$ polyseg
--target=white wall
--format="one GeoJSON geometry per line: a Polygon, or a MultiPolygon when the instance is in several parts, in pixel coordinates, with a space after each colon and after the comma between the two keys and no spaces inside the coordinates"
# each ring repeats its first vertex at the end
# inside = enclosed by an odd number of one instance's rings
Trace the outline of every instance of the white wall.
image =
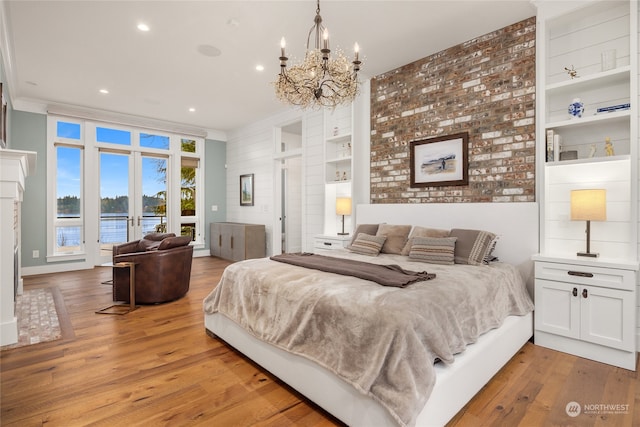
{"type": "MultiPolygon", "coordinates": [[[[635,68],[638,72],[638,77],[635,81],[635,90],[633,85],[630,91],[638,93],[638,96],[635,108],[639,116],[636,122],[637,130],[635,143],[637,148],[640,143],[638,140],[638,135],[640,135],[640,107],[640,91],[637,90],[640,86],[640,28],[636,27],[635,32],[637,35],[634,42],[632,39],[631,46],[631,51],[636,50],[636,61],[634,65],[632,61],[632,70],[635,68]]],[[[638,296],[636,320],[637,324],[636,335],[636,342],[637,350],[640,351],[640,282],[637,289],[637,296],[638,296]]],[[[640,149],[636,148],[636,156],[635,160],[638,166],[635,169],[635,176],[631,177],[638,182],[637,188],[638,194],[637,198],[639,205],[636,212],[640,212],[640,179],[637,171],[640,170],[640,149]]],[[[636,231],[639,235],[637,240],[638,242],[637,254],[640,254],[640,215],[639,218],[639,223],[636,231]]],[[[640,8],[636,5],[638,17],[636,24],[640,21],[640,8]]],[[[632,80],[632,85],[634,84],[632,80]]]]}
{"type": "MultiPolygon", "coordinates": [[[[335,194],[328,194],[325,182],[324,145],[325,131],[324,114],[322,110],[305,112],[298,109],[292,109],[237,130],[228,133],[227,144],[227,221],[260,224],[265,224],[267,232],[267,255],[273,255],[273,237],[274,227],[279,227],[276,205],[276,168],[274,157],[281,149],[275,145],[275,129],[288,125],[297,120],[302,120],[302,192],[301,214],[302,222],[302,251],[313,252],[314,237],[326,231],[325,216],[326,200],[335,201],[335,194]],[[239,175],[254,173],[254,206],[239,206],[239,175]]],[[[369,203],[370,126],[370,81],[364,80],[354,106],[354,126],[353,132],[354,155],[353,198],[354,204],[369,203]]],[[[326,217],[333,223],[338,217],[332,213],[326,217]]]]}
{"type": "Polygon", "coordinates": [[[303,134],[302,159],[302,251],[313,251],[313,236],[322,233],[324,200],[322,135],[322,112],[303,113],[293,109],[229,133],[227,144],[227,221],[260,224],[265,224],[267,233],[267,255],[273,255],[272,242],[274,226],[279,225],[276,218],[275,165],[274,157],[277,152],[274,139],[274,128],[293,121],[302,117],[303,134]],[[254,174],[254,206],[240,206],[239,197],[239,177],[244,174],[254,174]]]}

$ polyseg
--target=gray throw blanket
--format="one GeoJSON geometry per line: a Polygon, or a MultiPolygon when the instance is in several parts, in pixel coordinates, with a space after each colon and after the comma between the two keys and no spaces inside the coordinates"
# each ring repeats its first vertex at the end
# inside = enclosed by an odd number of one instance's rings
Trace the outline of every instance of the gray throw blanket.
{"type": "MultiPolygon", "coordinates": [[[[204,301],[204,313],[226,316],[256,338],[289,352],[305,357],[330,371],[360,392],[380,403],[401,426],[412,426],[428,398],[436,381],[434,363],[438,359],[447,364],[454,363],[454,356],[488,330],[499,327],[506,316],[527,314],[534,308],[516,267],[500,263],[479,266],[461,265],[448,266],[429,264],[429,271],[438,275],[434,279],[402,288],[382,286],[367,280],[303,268],[263,258],[234,263],[226,268],[217,286],[204,301]]],[[[333,251],[340,257],[382,264],[398,264],[404,269],[411,270],[423,265],[400,256],[386,255],[367,257],[342,251],[333,251]]]]}
{"type": "Polygon", "coordinates": [[[357,277],[363,279],[372,281],[384,286],[400,287],[404,287],[415,282],[429,280],[435,278],[435,274],[431,274],[425,271],[420,272],[408,271],[396,264],[381,265],[355,260],[332,257],[309,253],[294,253],[272,256],[270,259],[281,262],[312,269],[339,274],[357,277]]]}

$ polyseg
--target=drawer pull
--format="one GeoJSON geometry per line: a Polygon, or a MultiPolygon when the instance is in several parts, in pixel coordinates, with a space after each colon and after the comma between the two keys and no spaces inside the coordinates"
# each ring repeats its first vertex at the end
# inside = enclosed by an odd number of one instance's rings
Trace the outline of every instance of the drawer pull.
{"type": "Polygon", "coordinates": [[[575,298],[578,294],[578,291],[576,287],[574,287],[572,293],[575,298]]]}
{"type": "Polygon", "coordinates": [[[588,293],[587,289],[583,289],[582,293],[582,297],[586,299],[587,297],[588,299],[588,293]]]}
{"type": "Polygon", "coordinates": [[[326,246],[331,246],[332,245],[331,242],[324,242],[322,243],[326,246]]]}
{"type": "Polygon", "coordinates": [[[591,278],[593,277],[593,273],[584,272],[576,271],[568,271],[568,274],[574,276],[584,277],[591,278]]]}

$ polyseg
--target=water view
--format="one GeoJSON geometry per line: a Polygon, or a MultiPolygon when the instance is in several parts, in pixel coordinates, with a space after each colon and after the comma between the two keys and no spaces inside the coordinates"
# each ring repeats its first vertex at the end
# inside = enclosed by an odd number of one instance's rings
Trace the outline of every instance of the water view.
{"type": "MultiPolygon", "coordinates": [[[[100,242],[103,244],[109,244],[126,242],[130,240],[128,234],[129,230],[128,223],[128,217],[120,214],[103,214],[100,221],[100,242]]],[[[68,227],[58,227],[57,232],[57,243],[59,247],[76,247],[82,244],[81,227],[77,226],[70,226],[68,227]]],[[[166,221],[164,216],[144,216],[141,220],[142,231],[143,235],[156,231],[156,226],[166,221]]]]}

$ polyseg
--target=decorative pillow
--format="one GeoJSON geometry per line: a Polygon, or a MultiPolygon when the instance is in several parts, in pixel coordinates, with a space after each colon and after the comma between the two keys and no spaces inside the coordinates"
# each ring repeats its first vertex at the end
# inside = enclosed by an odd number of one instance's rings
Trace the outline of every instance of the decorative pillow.
{"type": "Polygon", "coordinates": [[[145,240],[155,241],[159,242],[169,237],[175,237],[175,233],[150,233],[142,237],[145,240]]]}
{"type": "Polygon", "coordinates": [[[433,237],[412,237],[413,242],[409,254],[409,259],[412,260],[437,264],[454,265],[454,255],[457,237],[451,237],[435,238],[433,237]]]}
{"type": "Polygon", "coordinates": [[[400,225],[380,224],[377,231],[376,236],[385,236],[386,240],[381,251],[382,253],[397,254],[401,254],[402,250],[406,243],[410,230],[411,232],[412,225],[400,225]]]}
{"type": "Polygon", "coordinates": [[[496,235],[493,233],[480,230],[460,229],[452,229],[450,233],[450,237],[457,237],[455,248],[455,263],[460,264],[481,265],[491,252],[496,235]]]}
{"type": "Polygon", "coordinates": [[[377,232],[379,225],[380,224],[358,224],[352,238],[351,245],[355,241],[359,233],[369,234],[367,235],[375,236],[377,232]]]}
{"type": "Polygon", "coordinates": [[[177,237],[170,237],[163,240],[158,247],[158,250],[162,250],[169,249],[182,246],[188,246],[191,241],[191,236],[179,236],[177,237]]]}
{"type": "Polygon", "coordinates": [[[351,245],[347,246],[347,249],[355,253],[373,256],[377,256],[380,252],[387,237],[381,236],[374,236],[367,234],[363,233],[359,233],[356,237],[355,241],[351,245]]]}
{"type": "Polygon", "coordinates": [[[495,237],[492,242],[491,241],[490,247],[483,261],[484,264],[488,264],[491,262],[496,262],[500,260],[497,257],[493,255],[493,251],[495,250],[499,236],[495,236],[495,237]]]}
{"type": "Polygon", "coordinates": [[[159,241],[144,239],[144,238],[138,241],[138,251],[142,252],[143,251],[150,251],[157,250],[161,242],[159,241]]]}
{"type": "Polygon", "coordinates": [[[411,232],[408,240],[401,252],[402,255],[409,255],[410,250],[412,245],[413,238],[418,237],[429,237],[440,238],[449,237],[450,230],[438,229],[423,227],[419,226],[415,226],[411,232]]]}

